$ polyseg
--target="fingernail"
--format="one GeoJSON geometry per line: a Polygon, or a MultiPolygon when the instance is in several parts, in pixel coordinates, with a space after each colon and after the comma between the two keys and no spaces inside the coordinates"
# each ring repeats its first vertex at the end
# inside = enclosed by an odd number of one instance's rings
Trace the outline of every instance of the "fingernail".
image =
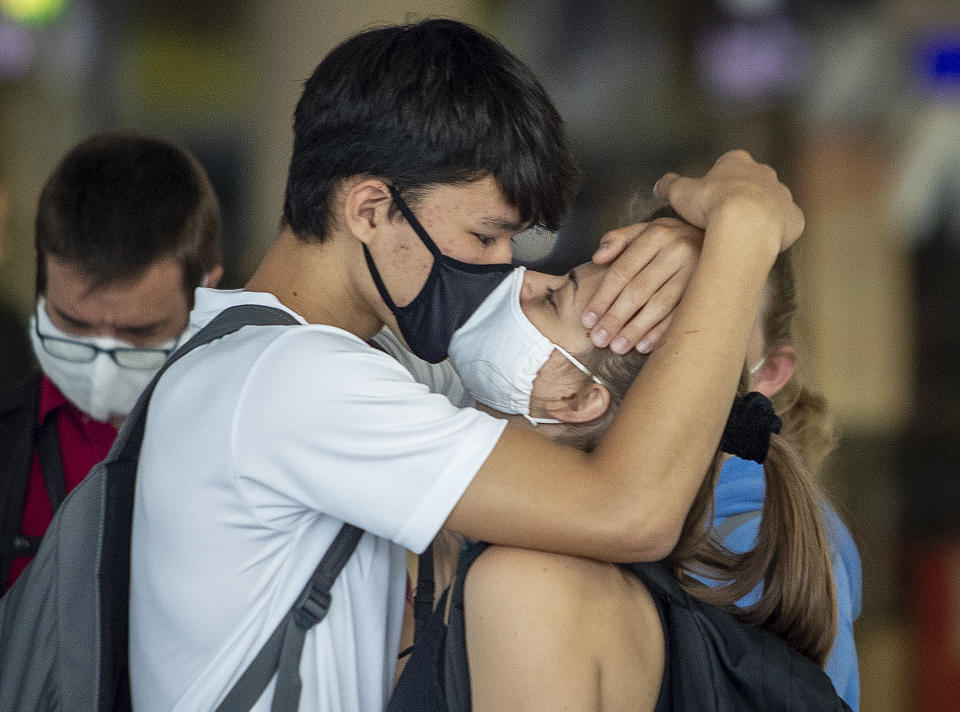
{"type": "Polygon", "coordinates": [[[611,245],[609,244],[611,243],[603,242],[598,245],[596,250],[596,254],[599,254],[605,252],[610,249],[611,245]]]}
{"type": "Polygon", "coordinates": [[[651,349],[651,344],[647,339],[643,339],[635,347],[638,352],[642,354],[648,354],[651,349]]]}
{"type": "Polygon", "coordinates": [[[617,354],[621,354],[626,352],[628,348],[628,343],[625,337],[617,337],[611,344],[610,349],[617,354]]]}
{"type": "Polygon", "coordinates": [[[598,318],[596,314],[592,312],[586,312],[582,318],[582,322],[584,326],[588,328],[592,328],[597,322],[598,318]]]}
{"type": "Polygon", "coordinates": [[[602,328],[592,332],[591,337],[594,345],[601,348],[606,347],[609,341],[609,334],[602,328]]]}

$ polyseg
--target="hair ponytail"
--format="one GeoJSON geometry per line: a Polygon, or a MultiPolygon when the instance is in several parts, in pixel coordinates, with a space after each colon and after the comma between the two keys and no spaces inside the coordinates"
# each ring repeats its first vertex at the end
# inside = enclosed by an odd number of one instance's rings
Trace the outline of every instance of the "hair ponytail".
{"type": "Polygon", "coordinates": [[[758,557],[753,567],[762,568],[764,587],[760,600],[744,611],[744,619],[761,625],[781,637],[823,666],[830,651],[837,629],[837,604],[829,545],[823,520],[824,500],[812,476],[803,463],[799,453],[786,439],[773,435],[765,463],[766,494],[755,550],[745,558],[758,557]]]}
{"type": "Polygon", "coordinates": [[[829,545],[822,517],[823,499],[814,479],[789,440],[771,433],[769,450],[765,462],[766,493],[754,549],[744,554],[735,554],[711,537],[708,524],[713,518],[713,492],[719,473],[719,463],[705,480],[686,522],[679,544],[668,560],[678,573],[683,587],[698,599],[727,609],[746,622],[758,625],[779,636],[822,666],[829,653],[837,629],[837,607],[829,545]],[[763,583],[759,601],[742,609],[734,604],[763,583]],[[707,585],[694,576],[720,581],[720,586],[707,585]]]}

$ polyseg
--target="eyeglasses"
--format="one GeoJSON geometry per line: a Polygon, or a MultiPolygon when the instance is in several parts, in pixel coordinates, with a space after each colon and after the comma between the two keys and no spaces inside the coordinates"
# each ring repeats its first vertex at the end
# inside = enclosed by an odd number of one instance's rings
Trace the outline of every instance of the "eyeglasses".
{"type": "Polygon", "coordinates": [[[98,353],[107,353],[119,367],[137,370],[151,370],[160,368],[175,348],[147,348],[125,347],[104,348],[93,344],[44,334],[39,331],[38,318],[35,323],[35,332],[46,352],[52,356],[69,361],[82,363],[94,361],[98,353]]]}

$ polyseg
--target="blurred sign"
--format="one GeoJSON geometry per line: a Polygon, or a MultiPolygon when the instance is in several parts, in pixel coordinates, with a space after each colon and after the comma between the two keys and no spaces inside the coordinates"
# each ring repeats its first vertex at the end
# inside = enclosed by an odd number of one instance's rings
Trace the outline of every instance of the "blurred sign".
{"type": "Polygon", "coordinates": [[[46,24],[56,19],[61,15],[67,4],[66,0],[0,0],[0,11],[14,21],[33,24],[46,24]]]}
{"type": "Polygon", "coordinates": [[[707,89],[719,100],[762,104],[776,100],[797,89],[806,74],[807,50],[804,36],[794,22],[782,15],[750,22],[728,21],[709,26],[704,32],[696,50],[697,67],[707,89]]]}
{"type": "Polygon", "coordinates": [[[33,32],[26,28],[9,22],[0,17],[0,81],[16,79],[25,75],[32,65],[37,53],[36,41],[33,32]]]}
{"type": "Polygon", "coordinates": [[[952,95],[960,99],[960,27],[956,28],[940,28],[929,31],[917,41],[915,51],[915,68],[916,80],[922,88],[941,95],[952,95]]]}

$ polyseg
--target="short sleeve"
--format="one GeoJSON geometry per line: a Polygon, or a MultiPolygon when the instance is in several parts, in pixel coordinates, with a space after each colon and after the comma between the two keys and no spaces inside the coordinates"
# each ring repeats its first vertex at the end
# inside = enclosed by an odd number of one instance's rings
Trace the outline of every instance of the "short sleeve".
{"type": "Polygon", "coordinates": [[[287,518],[325,514],[354,525],[419,552],[431,541],[498,440],[506,423],[472,408],[458,408],[442,395],[433,393],[390,356],[337,329],[318,327],[285,330],[263,352],[242,387],[231,438],[231,465],[259,519],[279,528],[293,524],[287,518]]]}
{"type": "Polygon", "coordinates": [[[464,387],[461,380],[448,359],[436,364],[432,364],[419,358],[402,345],[396,336],[388,328],[384,328],[370,341],[378,348],[389,354],[409,371],[414,380],[427,386],[431,392],[445,395],[453,404],[464,407],[475,405],[475,401],[464,387]]]}

